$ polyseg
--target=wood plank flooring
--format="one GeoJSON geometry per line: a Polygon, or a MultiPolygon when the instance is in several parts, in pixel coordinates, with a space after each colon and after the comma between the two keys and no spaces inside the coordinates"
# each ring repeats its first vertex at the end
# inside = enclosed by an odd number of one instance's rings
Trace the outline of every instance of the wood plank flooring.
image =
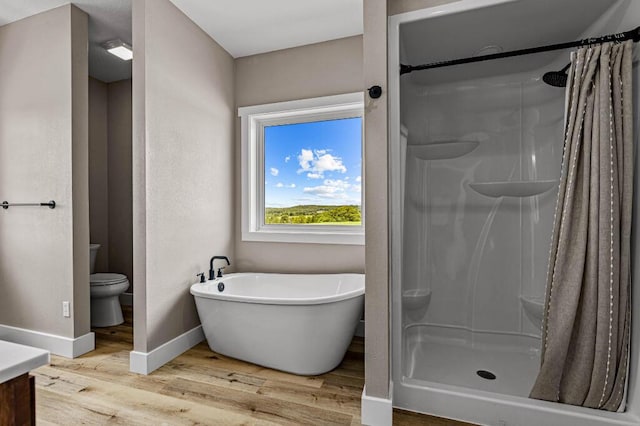
{"type": "MultiPolygon", "coordinates": [[[[215,353],[203,342],[147,376],[129,373],[129,353],[132,349],[132,318],[130,310],[125,310],[125,324],[114,327],[95,329],[97,350],[73,360],[52,355],[51,365],[36,369],[32,373],[36,378],[37,425],[332,425],[360,425],[360,399],[364,382],[364,342],[360,337],[354,339],[341,365],[332,372],[320,376],[306,377],[293,375],[232,359],[215,353]]],[[[462,423],[401,411],[394,409],[394,425],[461,426],[462,423]]]]}

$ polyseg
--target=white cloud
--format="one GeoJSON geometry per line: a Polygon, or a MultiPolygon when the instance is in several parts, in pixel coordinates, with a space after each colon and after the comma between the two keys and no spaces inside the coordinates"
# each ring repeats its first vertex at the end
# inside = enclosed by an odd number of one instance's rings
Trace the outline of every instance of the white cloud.
{"type": "Polygon", "coordinates": [[[284,188],[282,187],[290,188],[294,188],[296,187],[295,183],[287,184],[283,184],[282,182],[278,182],[275,186],[278,188],[284,188]]]}
{"type": "Polygon", "coordinates": [[[311,169],[311,164],[314,159],[314,155],[312,150],[301,149],[301,153],[297,156],[298,160],[300,166],[302,170],[306,171],[311,169]]]}
{"type": "Polygon", "coordinates": [[[344,199],[348,198],[347,194],[340,192],[335,192],[335,189],[330,187],[324,186],[316,186],[318,187],[306,188],[304,190],[305,193],[310,193],[322,198],[339,199],[344,199]]]}
{"type": "Polygon", "coordinates": [[[356,177],[355,181],[357,182],[361,182],[361,176],[357,176],[359,177],[356,177]]]}
{"type": "Polygon", "coordinates": [[[345,200],[349,198],[345,191],[351,189],[353,185],[349,184],[346,180],[335,179],[325,179],[322,185],[311,187],[305,187],[302,192],[312,194],[322,198],[338,199],[345,200]]]}
{"type": "Polygon", "coordinates": [[[324,178],[324,172],[335,172],[346,173],[347,169],[344,165],[341,158],[328,153],[327,150],[313,150],[301,149],[301,153],[297,156],[300,168],[297,172],[299,173],[308,172],[307,177],[314,179],[324,178]]]}
{"type": "Polygon", "coordinates": [[[272,168],[274,167],[270,168],[270,174],[273,176],[278,176],[279,172],[280,171],[276,168],[272,168]]]}
{"type": "Polygon", "coordinates": [[[321,173],[325,171],[338,171],[344,174],[347,170],[345,166],[344,166],[340,157],[335,157],[330,154],[325,154],[320,156],[319,156],[315,162],[314,166],[316,170],[321,173]]]}
{"type": "Polygon", "coordinates": [[[352,185],[350,189],[352,192],[361,193],[361,185],[359,184],[355,184],[357,185],[352,185]]]}
{"type": "Polygon", "coordinates": [[[285,163],[288,163],[290,161],[291,157],[290,155],[286,156],[284,159],[285,163]]]}
{"type": "Polygon", "coordinates": [[[343,180],[335,179],[337,180],[329,179],[325,179],[323,183],[328,186],[337,188],[341,190],[345,190],[351,187],[351,185],[347,182],[343,180]]]}

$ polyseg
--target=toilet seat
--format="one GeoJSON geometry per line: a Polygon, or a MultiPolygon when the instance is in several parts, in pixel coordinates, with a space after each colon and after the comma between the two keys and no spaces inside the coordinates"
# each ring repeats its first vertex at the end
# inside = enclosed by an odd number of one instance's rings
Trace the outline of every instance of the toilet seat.
{"type": "Polygon", "coordinates": [[[96,273],[90,275],[90,286],[98,286],[113,285],[123,283],[128,281],[126,276],[122,274],[112,273],[96,273]]]}

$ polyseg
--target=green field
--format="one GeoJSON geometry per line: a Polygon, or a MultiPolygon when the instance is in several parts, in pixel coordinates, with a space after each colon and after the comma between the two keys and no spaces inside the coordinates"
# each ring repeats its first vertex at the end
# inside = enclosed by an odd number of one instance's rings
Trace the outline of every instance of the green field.
{"type": "Polygon", "coordinates": [[[362,222],[361,217],[361,210],[360,206],[354,205],[330,206],[324,205],[301,205],[297,206],[282,208],[265,208],[265,224],[290,224],[345,225],[359,226],[362,222]]]}

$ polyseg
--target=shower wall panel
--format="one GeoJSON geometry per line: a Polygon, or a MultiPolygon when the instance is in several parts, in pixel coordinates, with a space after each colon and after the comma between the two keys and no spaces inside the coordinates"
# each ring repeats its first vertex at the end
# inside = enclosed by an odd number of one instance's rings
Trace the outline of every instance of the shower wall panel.
{"type": "Polygon", "coordinates": [[[424,324],[463,331],[509,334],[539,335],[539,329],[523,311],[520,296],[542,297],[544,293],[547,260],[556,196],[556,185],[541,195],[526,197],[490,197],[475,191],[469,184],[559,179],[562,141],[563,90],[546,86],[540,81],[524,74],[427,87],[404,87],[402,118],[409,131],[406,167],[403,285],[405,324],[424,324]],[[438,144],[445,149],[446,144],[461,141],[477,141],[477,147],[467,154],[448,158],[423,156],[415,145],[438,144]],[[430,296],[426,303],[411,304],[412,299],[425,294],[430,296]]]}

